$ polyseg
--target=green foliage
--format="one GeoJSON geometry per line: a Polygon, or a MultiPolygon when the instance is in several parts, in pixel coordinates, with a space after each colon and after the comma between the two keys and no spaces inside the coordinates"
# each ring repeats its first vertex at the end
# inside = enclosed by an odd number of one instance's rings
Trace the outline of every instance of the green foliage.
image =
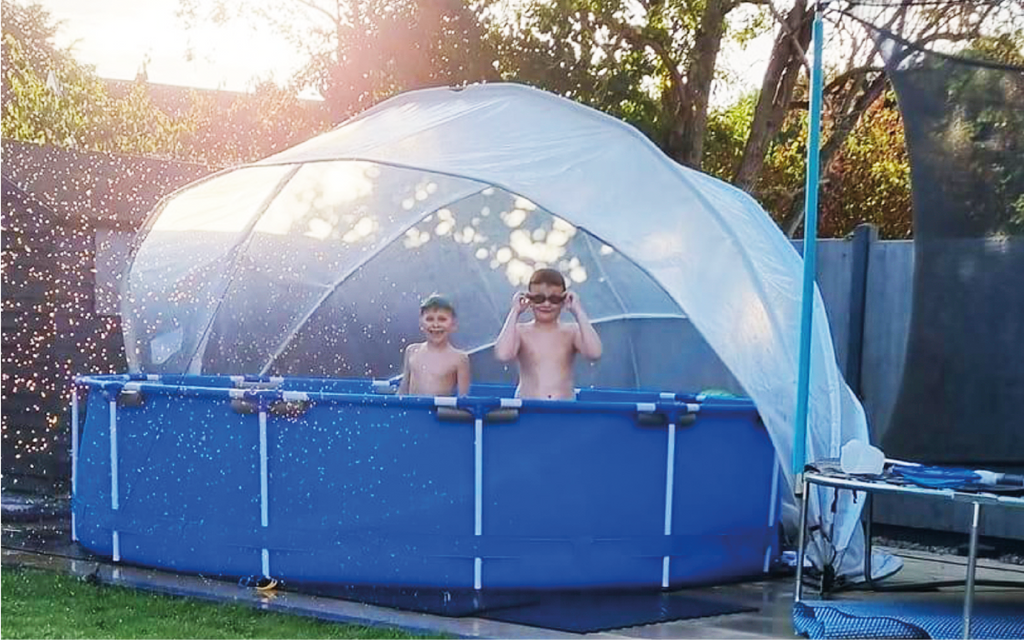
{"type": "Polygon", "coordinates": [[[739,19],[729,25],[728,37],[732,39],[739,45],[744,45],[775,27],[771,13],[767,8],[760,8],[743,14],[739,19]]]}
{"type": "Polygon", "coordinates": [[[330,127],[330,117],[319,104],[301,103],[292,92],[268,83],[259,84],[252,94],[236,94],[227,101],[211,97],[211,92],[189,91],[154,87],[142,81],[131,83],[112,83],[98,78],[91,67],[77,62],[70,51],[57,48],[52,42],[56,29],[49,14],[37,5],[26,6],[3,0],[3,94],[0,132],[5,138],[102,152],[154,156],[200,162],[214,166],[253,161],[299,142],[330,127]],[[178,94],[163,106],[156,105],[154,92],[178,94]]]}
{"type": "Polygon", "coordinates": [[[962,54],[965,58],[974,58],[1009,65],[1024,67],[1024,30],[1017,30],[988,37],[976,38],[962,54]]]}
{"type": "Polygon", "coordinates": [[[891,97],[882,104],[877,105],[868,112],[848,138],[843,148],[834,161],[834,179],[822,189],[821,199],[823,206],[818,233],[824,237],[842,237],[851,233],[858,224],[869,222],[877,225],[881,237],[888,239],[902,239],[912,237],[910,167],[904,140],[902,120],[894,101],[891,97]]]}
{"type": "Polygon", "coordinates": [[[418,637],[397,630],[331,623],[310,618],[260,611],[240,605],[222,604],[151,594],[130,589],[92,584],[72,576],[13,568],[4,568],[2,576],[3,607],[9,612],[3,627],[3,638],[411,638],[418,637]]]}
{"type": "MultiPolygon", "coordinates": [[[[860,223],[872,223],[879,227],[880,237],[888,239],[902,239],[912,236],[910,176],[909,162],[903,138],[902,120],[892,97],[874,107],[862,118],[832,162],[829,181],[821,185],[819,196],[819,215],[818,232],[820,237],[843,237],[851,233],[860,223]]],[[[779,224],[787,220],[793,206],[803,202],[805,177],[807,116],[805,110],[792,113],[766,153],[765,166],[757,185],[759,201],[779,224]]]]}
{"type": "MultiPolygon", "coordinates": [[[[400,91],[422,86],[501,78],[537,86],[591,106],[632,124],[665,149],[679,115],[678,97],[672,92],[672,75],[685,66],[705,4],[702,0],[673,0],[643,4],[625,0],[455,0],[443,3],[420,0],[278,0],[266,4],[229,0],[180,0],[180,13],[190,22],[246,20],[271,26],[308,56],[290,89],[263,82],[250,94],[190,91],[183,103],[169,107],[162,89],[140,82],[117,90],[52,42],[56,28],[42,7],[3,0],[3,137],[100,151],[153,155],[220,165],[256,160],[328,129],[337,120],[400,91]],[[328,99],[326,106],[296,100],[295,87],[316,86],[328,99]]],[[[820,232],[842,236],[863,220],[878,223],[884,237],[909,237],[909,170],[898,111],[890,101],[863,117],[833,161],[830,181],[822,187],[820,232]]],[[[791,110],[778,134],[770,142],[754,193],[776,220],[784,220],[801,194],[805,164],[806,112],[791,110]]],[[[1002,86],[993,78],[964,79],[949,95],[961,107],[948,135],[966,140],[986,139],[1004,149],[1017,149],[1010,133],[1024,127],[1020,114],[987,110],[981,98],[996,91],[1024,89],[1002,86]]],[[[729,181],[742,155],[756,101],[756,92],[708,112],[702,169],[729,181]]],[[[984,178],[993,186],[988,205],[1002,207],[1002,231],[1024,229],[1024,197],[1020,164],[993,159],[975,159],[987,167],[984,178]]],[[[1009,64],[1024,64],[1024,32],[1018,30],[973,40],[965,53],[1009,64]]],[[[739,12],[725,35],[740,45],[774,27],[763,7],[739,12]]]]}
{"type": "Polygon", "coordinates": [[[68,50],[58,50],[52,42],[55,29],[47,13],[35,5],[27,7],[4,1],[3,6],[3,113],[0,125],[4,137],[36,143],[79,147],[99,151],[144,154],[174,151],[178,135],[187,126],[153,110],[143,87],[137,87],[122,99],[114,100],[90,67],[78,63],[68,50]]]}
{"type": "Polygon", "coordinates": [[[702,166],[702,170],[723,180],[729,181],[741,157],[749,133],[758,94],[754,92],[741,97],[734,103],[725,107],[712,109],[708,115],[708,122],[702,166]]]}
{"type": "Polygon", "coordinates": [[[808,116],[806,111],[795,111],[790,113],[779,133],[770,144],[766,152],[764,166],[756,186],[757,199],[780,225],[786,219],[794,197],[800,197],[805,178],[807,122],[808,116]]]}
{"type": "MultiPolygon", "coordinates": [[[[481,16],[488,28],[502,77],[507,80],[529,84],[576,100],[629,122],[664,147],[668,132],[676,117],[675,101],[669,99],[671,71],[665,58],[675,67],[681,67],[691,49],[704,2],[671,1],[652,4],[640,11],[637,4],[623,0],[597,2],[593,0],[532,0],[511,6],[499,0],[482,1],[481,16]],[[652,46],[661,48],[665,57],[657,55],[652,46]]],[[[762,26],[755,19],[735,29],[734,38],[751,38],[762,26]]]]}
{"type": "Polygon", "coordinates": [[[258,84],[252,94],[240,94],[229,100],[216,100],[214,96],[198,91],[190,91],[188,108],[182,117],[193,126],[180,139],[181,150],[178,157],[208,164],[230,164],[257,160],[295,145],[317,133],[328,130],[331,125],[329,114],[321,103],[300,101],[293,92],[268,82],[258,84]]]}
{"type": "Polygon", "coordinates": [[[1016,71],[999,68],[947,65],[952,77],[945,99],[947,104],[957,107],[947,109],[946,119],[938,124],[944,151],[964,175],[962,183],[976,187],[965,192],[951,185],[950,192],[958,194],[964,212],[986,212],[982,215],[971,215],[961,230],[971,234],[1024,234],[1024,135],[1024,35],[1024,31],[1019,31],[977,39],[959,56],[1019,67],[1016,71]]]}
{"type": "Polygon", "coordinates": [[[979,213],[962,222],[960,231],[971,235],[1004,233],[1023,234],[1024,229],[1017,206],[1024,195],[1024,123],[1024,112],[1019,108],[1024,96],[1024,73],[1012,73],[996,69],[963,69],[949,89],[946,103],[957,107],[947,109],[945,120],[935,123],[940,130],[935,134],[947,159],[963,174],[956,184],[946,185],[950,196],[957,197],[964,212],[979,213]]]}
{"type": "Polygon", "coordinates": [[[16,3],[3,1],[3,113],[0,128],[4,137],[36,143],[80,147],[99,151],[143,154],[174,150],[177,137],[186,125],[173,121],[165,115],[154,111],[142,86],[119,100],[112,99],[102,82],[89,67],[78,63],[69,51],[57,49],[52,42],[56,29],[47,13],[37,5],[26,7],[16,3]]]}

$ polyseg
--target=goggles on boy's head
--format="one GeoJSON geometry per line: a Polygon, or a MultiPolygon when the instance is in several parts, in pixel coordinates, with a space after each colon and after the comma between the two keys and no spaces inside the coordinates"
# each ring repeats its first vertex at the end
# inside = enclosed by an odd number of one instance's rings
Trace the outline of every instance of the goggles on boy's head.
{"type": "Polygon", "coordinates": [[[566,293],[559,293],[547,295],[539,293],[526,293],[525,296],[531,303],[537,304],[541,304],[545,302],[545,300],[553,304],[562,304],[566,298],[566,293]]]}

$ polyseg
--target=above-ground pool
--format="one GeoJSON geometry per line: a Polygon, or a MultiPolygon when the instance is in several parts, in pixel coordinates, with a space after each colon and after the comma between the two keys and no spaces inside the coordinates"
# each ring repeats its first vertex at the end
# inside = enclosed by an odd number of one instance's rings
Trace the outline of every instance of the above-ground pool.
{"type": "Polygon", "coordinates": [[[264,575],[294,583],[486,589],[669,588],[754,577],[764,572],[779,553],[779,476],[772,444],[750,400],[627,391],[580,390],[575,401],[515,400],[511,386],[475,385],[469,397],[397,397],[383,381],[164,375],[79,377],[88,394],[83,420],[75,401],[73,535],[87,550],[114,560],[182,572],[229,577],[264,575]]]}

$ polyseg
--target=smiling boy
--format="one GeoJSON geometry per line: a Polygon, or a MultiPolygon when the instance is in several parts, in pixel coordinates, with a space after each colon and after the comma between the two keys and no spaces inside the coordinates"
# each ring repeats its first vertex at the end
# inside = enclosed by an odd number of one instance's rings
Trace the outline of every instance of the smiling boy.
{"type": "Polygon", "coordinates": [[[450,336],[458,327],[455,310],[451,302],[439,295],[432,295],[421,303],[419,325],[427,341],[410,345],[405,349],[402,380],[398,393],[404,395],[424,395],[435,396],[468,395],[470,384],[470,369],[468,355],[450,345],[450,336]]]}
{"type": "Polygon", "coordinates": [[[556,269],[537,269],[530,278],[528,292],[517,292],[513,298],[512,306],[494,348],[495,355],[502,362],[518,360],[520,371],[520,380],[516,395],[523,398],[558,399],[573,399],[575,395],[573,372],[573,363],[576,352],[593,361],[601,357],[603,345],[583,308],[577,293],[566,291],[564,278],[556,269]],[[576,324],[561,323],[559,317],[564,307],[576,318],[576,324]],[[532,310],[534,318],[533,322],[519,323],[519,318],[528,309],[532,310]]]}

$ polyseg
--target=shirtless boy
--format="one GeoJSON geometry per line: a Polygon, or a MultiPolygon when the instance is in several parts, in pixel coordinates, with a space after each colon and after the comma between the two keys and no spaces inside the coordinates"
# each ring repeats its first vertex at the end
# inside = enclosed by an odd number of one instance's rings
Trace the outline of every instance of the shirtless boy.
{"type": "Polygon", "coordinates": [[[577,352],[591,360],[597,360],[602,355],[602,343],[581,305],[579,296],[574,292],[567,292],[563,276],[555,269],[539,269],[531,276],[528,293],[516,292],[511,308],[494,348],[495,355],[502,362],[518,360],[520,371],[520,380],[517,395],[523,398],[558,399],[573,399],[575,395],[573,375],[573,362],[577,352]],[[559,317],[564,307],[576,318],[576,324],[561,323],[559,317]],[[519,318],[528,309],[533,311],[534,321],[519,324],[519,318]]]}
{"type": "Polygon", "coordinates": [[[402,395],[422,395],[437,396],[468,395],[470,384],[470,369],[468,355],[450,345],[450,336],[457,328],[457,318],[453,305],[446,299],[438,295],[432,295],[422,302],[420,308],[420,328],[427,341],[410,345],[405,349],[402,380],[398,392],[402,395]]]}

